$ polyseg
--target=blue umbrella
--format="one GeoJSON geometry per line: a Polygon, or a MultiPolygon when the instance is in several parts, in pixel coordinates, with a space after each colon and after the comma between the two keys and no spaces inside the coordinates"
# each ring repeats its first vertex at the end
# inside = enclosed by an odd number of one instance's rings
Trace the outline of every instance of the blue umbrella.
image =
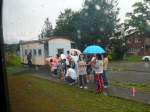
{"type": "Polygon", "coordinates": [[[100,54],[105,53],[105,51],[102,47],[94,45],[90,45],[92,46],[88,46],[88,47],[84,49],[83,53],[86,54],[100,54]]]}

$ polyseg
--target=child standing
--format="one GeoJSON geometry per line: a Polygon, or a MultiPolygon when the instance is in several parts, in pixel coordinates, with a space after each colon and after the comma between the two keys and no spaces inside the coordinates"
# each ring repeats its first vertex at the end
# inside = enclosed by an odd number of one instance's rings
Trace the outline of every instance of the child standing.
{"type": "Polygon", "coordinates": [[[93,78],[92,71],[91,62],[91,58],[89,54],[86,59],[87,61],[86,60],[87,68],[86,66],[87,78],[87,84],[90,80],[91,81],[95,80],[93,78]]]}
{"type": "Polygon", "coordinates": [[[85,56],[82,54],[79,55],[78,66],[78,70],[79,78],[79,82],[80,88],[84,88],[87,89],[87,85],[86,72],[86,65],[85,56]]]}

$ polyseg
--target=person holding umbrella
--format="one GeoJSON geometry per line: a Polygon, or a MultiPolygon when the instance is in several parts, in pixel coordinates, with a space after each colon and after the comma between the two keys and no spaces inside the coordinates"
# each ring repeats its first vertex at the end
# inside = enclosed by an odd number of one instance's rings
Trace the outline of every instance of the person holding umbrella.
{"type": "Polygon", "coordinates": [[[103,91],[104,87],[102,75],[103,73],[103,61],[101,55],[101,54],[105,53],[105,51],[102,47],[95,45],[91,45],[87,47],[86,47],[83,52],[84,54],[88,54],[93,55],[94,53],[94,55],[91,61],[91,64],[95,73],[93,74],[95,74],[96,84],[96,92],[98,93],[103,91]]]}

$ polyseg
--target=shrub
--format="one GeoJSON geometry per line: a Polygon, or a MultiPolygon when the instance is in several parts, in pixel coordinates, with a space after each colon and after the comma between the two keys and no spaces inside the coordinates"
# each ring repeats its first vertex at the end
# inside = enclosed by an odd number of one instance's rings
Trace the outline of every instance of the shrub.
{"type": "Polygon", "coordinates": [[[21,66],[21,62],[20,57],[15,55],[16,54],[5,54],[6,64],[6,66],[21,66]]]}
{"type": "Polygon", "coordinates": [[[126,57],[126,61],[133,62],[137,62],[141,61],[142,57],[141,56],[133,55],[129,55],[127,56],[126,57]]]}

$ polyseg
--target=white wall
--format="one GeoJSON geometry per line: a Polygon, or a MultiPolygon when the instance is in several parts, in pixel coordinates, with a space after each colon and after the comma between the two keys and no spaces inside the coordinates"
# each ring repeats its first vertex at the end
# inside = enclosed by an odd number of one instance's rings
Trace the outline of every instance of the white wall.
{"type": "Polygon", "coordinates": [[[70,40],[58,38],[59,39],[53,39],[48,41],[48,46],[49,50],[48,48],[49,52],[49,56],[55,56],[57,53],[57,49],[64,49],[64,53],[65,55],[67,51],[71,49],[71,41],[70,40]]]}
{"type": "Polygon", "coordinates": [[[45,65],[45,56],[44,49],[44,45],[39,43],[29,43],[27,44],[21,44],[20,47],[20,52],[21,50],[20,54],[21,58],[21,62],[27,64],[27,55],[25,55],[25,50],[27,50],[29,54],[30,48],[32,51],[32,63],[36,65],[45,65]],[[42,54],[40,56],[38,53],[38,49],[41,49],[42,54]],[[36,49],[36,55],[33,54],[34,50],[33,52],[33,49],[36,49]]]}

